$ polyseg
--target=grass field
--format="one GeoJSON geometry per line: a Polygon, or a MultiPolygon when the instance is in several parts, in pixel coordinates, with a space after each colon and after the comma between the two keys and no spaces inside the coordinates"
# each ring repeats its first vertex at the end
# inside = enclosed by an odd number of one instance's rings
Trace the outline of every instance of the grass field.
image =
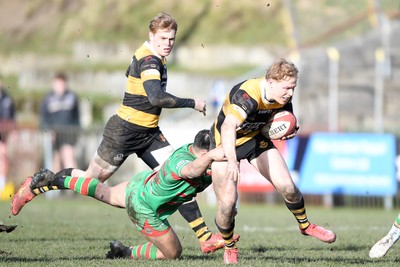
{"type": "MultiPolygon", "coordinates": [[[[123,209],[116,209],[82,196],[48,200],[42,195],[25,207],[17,217],[10,216],[9,202],[0,202],[1,220],[4,224],[19,224],[14,233],[0,233],[0,266],[162,266],[223,266],[222,260],[223,254],[221,250],[207,256],[201,253],[196,238],[182,217],[177,213],[170,218],[171,225],[176,231],[183,245],[183,251],[181,259],[174,261],[158,261],[108,260],[104,258],[110,241],[118,239],[129,245],[141,244],[145,241],[135,229],[123,209]]],[[[295,220],[285,206],[279,205],[273,206],[269,205],[241,204],[236,221],[236,230],[242,236],[238,244],[240,266],[389,266],[400,266],[400,244],[396,245],[384,258],[376,260],[368,257],[369,248],[382,236],[387,232],[397,214],[397,211],[386,211],[378,209],[326,209],[314,206],[307,206],[309,220],[333,230],[339,235],[334,244],[325,244],[311,237],[302,236],[297,229],[295,220]]],[[[213,221],[215,209],[201,202],[202,212],[211,228],[216,231],[213,221]]]]}

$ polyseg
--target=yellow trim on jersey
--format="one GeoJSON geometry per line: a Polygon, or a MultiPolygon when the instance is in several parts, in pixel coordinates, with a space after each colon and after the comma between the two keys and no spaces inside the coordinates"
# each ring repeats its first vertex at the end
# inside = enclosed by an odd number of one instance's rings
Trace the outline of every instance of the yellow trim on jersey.
{"type": "Polygon", "coordinates": [[[141,73],[141,78],[143,81],[144,82],[148,80],[161,80],[160,77],[161,74],[160,73],[157,69],[148,69],[150,70],[146,70],[142,72],[141,73]]]}
{"type": "Polygon", "coordinates": [[[230,103],[228,104],[223,106],[223,110],[224,114],[228,115],[229,114],[235,116],[241,123],[244,122],[245,119],[247,115],[246,114],[244,110],[235,104],[230,104],[230,103]]]}
{"type": "Polygon", "coordinates": [[[158,126],[159,118],[159,117],[160,116],[147,113],[137,110],[133,108],[122,105],[120,105],[120,107],[117,112],[117,115],[124,120],[129,121],[137,125],[149,128],[154,128],[158,126]],[[130,121],[130,120],[134,118],[134,120],[130,121]]]}

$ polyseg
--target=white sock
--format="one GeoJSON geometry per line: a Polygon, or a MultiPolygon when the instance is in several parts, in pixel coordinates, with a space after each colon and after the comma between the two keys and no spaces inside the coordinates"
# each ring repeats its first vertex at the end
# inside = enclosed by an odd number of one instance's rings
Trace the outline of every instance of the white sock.
{"type": "Polygon", "coordinates": [[[400,238],[400,228],[397,227],[393,224],[388,234],[394,237],[396,241],[397,240],[400,238]]]}

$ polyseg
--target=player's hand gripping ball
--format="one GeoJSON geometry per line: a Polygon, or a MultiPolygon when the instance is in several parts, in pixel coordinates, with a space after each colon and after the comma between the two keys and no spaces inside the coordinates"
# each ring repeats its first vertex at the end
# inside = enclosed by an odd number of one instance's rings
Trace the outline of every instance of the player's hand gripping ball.
{"type": "Polygon", "coordinates": [[[288,111],[280,111],[275,114],[261,129],[261,133],[266,137],[272,140],[279,140],[292,134],[297,130],[297,120],[294,114],[288,111]]]}

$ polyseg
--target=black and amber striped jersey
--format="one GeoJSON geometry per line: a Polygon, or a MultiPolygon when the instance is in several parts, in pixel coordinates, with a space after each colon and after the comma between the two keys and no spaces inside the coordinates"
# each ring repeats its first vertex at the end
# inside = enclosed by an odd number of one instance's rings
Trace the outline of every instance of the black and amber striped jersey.
{"type": "Polygon", "coordinates": [[[260,132],[260,128],[265,125],[278,110],[287,110],[292,112],[293,109],[291,101],[284,105],[274,102],[267,102],[265,95],[265,85],[266,81],[263,77],[256,79],[249,79],[234,86],[225,99],[219,114],[211,129],[212,134],[216,146],[221,145],[221,127],[227,115],[230,114],[236,117],[241,123],[236,132],[236,147],[248,141],[260,132]]]}
{"type": "Polygon", "coordinates": [[[167,80],[167,74],[166,59],[160,56],[154,51],[149,43],[145,42],[139,49],[137,49],[126,72],[127,82],[125,93],[122,103],[117,111],[117,115],[122,119],[128,122],[127,126],[132,129],[142,132],[153,132],[158,130],[159,117],[163,108],[182,108],[186,107],[195,108],[195,99],[182,98],[176,97],[166,92],[167,80]]]}
{"type": "Polygon", "coordinates": [[[165,58],[160,57],[151,49],[150,45],[146,41],[140,48],[136,50],[131,62],[126,72],[127,80],[126,88],[123,100],[117,112],[117,115],[124,120],[130,122],[132,127],[144,132],[158,127],[159,116],[162,108],[151,105],[149,101],[148,96],[144,88],[144,82],[148,80],[156,80],[160,82],[161,86],[161,90],[165,91],[167,82],[167,71],[165,58]]]}

